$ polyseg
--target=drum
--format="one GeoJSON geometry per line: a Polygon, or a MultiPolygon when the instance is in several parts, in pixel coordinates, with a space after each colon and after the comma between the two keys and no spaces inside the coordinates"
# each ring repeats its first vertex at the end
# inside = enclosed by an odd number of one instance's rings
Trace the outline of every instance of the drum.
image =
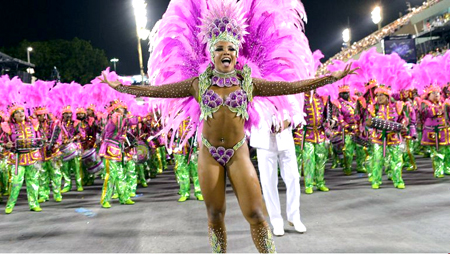
{"type": "Polygon", "coordinates": [[[74,143],[69,143],[65,145],[63,145],[60,149],[60,150],[62,154],[62,160],[64,161],[68,161],[74,158],[79,155],[78,148],[78,146],[74,143]]]}
{"type": "Polygon", "coordinates": [[[149,149],[147,145],[144,141],[139,141],[137,146],[136,149],[137,156],[135,162],[139,164],[145,163],[149,158],[149,149]]]}
{"type": "Polygon", "coordinates": [[[101,159],[96,152],[96,148],[91,148],[93,149],[86,150],[82,155],[82,163],[83,165],[89,173],[93,174],[98,172],[104,168],[104,166],[101,159]]]}

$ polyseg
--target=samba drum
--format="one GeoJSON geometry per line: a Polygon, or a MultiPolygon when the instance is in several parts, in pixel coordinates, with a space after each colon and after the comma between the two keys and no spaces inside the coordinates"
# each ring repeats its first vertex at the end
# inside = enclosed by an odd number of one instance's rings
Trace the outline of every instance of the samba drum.
{"type": "Polygon", "coordinates": [[[62,160],[64,161],[68,161],[78,156],[78,146],[74,143],[69,143],[65,145],[63,145],[60,149],[60,150],[62,154],[62,160]]]}
{"type": "Polygon", "coordinates": [[[15,142],[15,149],[18,151],[30,151],[39,149],[43,147],[44,146],[44,142],[43,139],[39,138],[32,138],[28,139],[16,139],[15,142]]]}
{"type": "Polygon", "coordinates": [[[139,141],[137,146],[136,149],[137,156],[135,162],[139,164],[145,163],[149,158],[149,149],[147,145],[144,141],[139,141]]]}
{"type": "Polygon", "coordinates": [[[93,149],[86,150],[82,155],[82,163],[83,165],[89,173],[93,174],[98,172],[104,168],[104,166],[101,159],[96,152],[96,148],[91,148],[93,149]]]}

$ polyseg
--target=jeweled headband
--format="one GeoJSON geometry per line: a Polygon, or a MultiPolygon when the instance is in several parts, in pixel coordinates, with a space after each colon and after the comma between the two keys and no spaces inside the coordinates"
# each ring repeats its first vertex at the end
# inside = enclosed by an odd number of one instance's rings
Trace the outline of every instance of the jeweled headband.
{"type": "Polygon", "coordinates": [[[236,48],[237,56],[239,55],[239,49],[244,42],[245,28],[246,28],[244,14],[241,7],[237,4],[235,0],[214,0],[209,2],[209,13],[202,19],[201,34],[203,37],[203,42],[207,44],[212,59],[214,59],[214,47],[217,42],[222,41],[226,41],[234,44],[236,48]]]}

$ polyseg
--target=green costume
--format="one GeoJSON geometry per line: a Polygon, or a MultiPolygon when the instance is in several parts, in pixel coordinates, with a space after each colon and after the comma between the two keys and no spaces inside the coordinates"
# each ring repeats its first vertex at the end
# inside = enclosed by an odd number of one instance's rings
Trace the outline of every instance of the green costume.
{"type": "Polygon", "coordinates": [[[7,159],[5,158],[4,158],[0,160],[0,196],[3,195],[7,196],[8,194],[9,196],[10,169],[9,171],[10,167],[7,163],[7,159]]]}
{"type": "Polygon", "coordinates": [[[17,170],[17,174],[13,173],[11,180],[11,191],[6,207],[6,211],[11,210],[13,209],[17,201],[18,196],[21,188],[23,184],[24,178],[26,181],[26,186],[28,201],[29,206],[31,210],[39,210],[40,212],[40,207],[38,201],[39,176],[39,173],[34,164],[33,165],[23,166],[18,166],[17,170]]]}
{"type": "Polygon", "coordinates": [[[103,186],[102,190],[101,201],[102,206],[103,206],[110,202],[111,198],[113,194],[114,190],[118,193],[119,198],[119,202],[122,204],[126,203],[129,198],[129,194],[127,190],[127,185],[125,181],[126,176],[123,169],[122,162],[106,159],[104,160],[105,166],[105,177],[103,186]]]}
{"type": "Polygon", "coordinates": [[[51,181],[53,192],[53,197],[55,201],[59,202],[62,200],[61,191],[61,185],[62,175],[60,170],[57,164],[55,159],[53,159],[42,162],[42,167],[43,171],[39,175],[40,180],[39,191],[39,201],[41,202],[49,200],[50,188],[49,186],[51,181]]]}
{"type": "Polygon", "coordinates": [[[77,189],[77,191],[83,191],[82,181],[83,177],[83,175],[80,163],[80,157],[78,156],[68,161],[63,161],[61,170],[64,181],[64,184],[62,192],[63,193],[70,191],[72,187],[72,182],[71,177],[73,173],[75,176],[75,181],[77,189]]]}
{"type": "Polygon", "coordinates": [[[134,160],[130,159],[125,162],[124,169],[125,178],[126,186],[127,186],[126,191],[128,192],[127,197],[132,197],[136,196],[137,183],[136,164],[134,160]]]}
{"type": "Polygon", "coordinates": [[[403,185],[404,187],[404,182],[402,178],[402,168],[403,160],[401,154],[400,147],[397,145],[389,145],[386,149],[386,153],[390,155],[390,160],[383,156],[383,146],[379,144],[373,144],[373,157],[371,163],[372,173],[371,177],[372,177],[372,187],[380,186],[382,183],[382,169],[385,164],[385,160],[389,160],[390,170],[393,183],[394,181],[394,186],[398,188],[403,185]]]}
{"type": "Polygon", "coordinates": [[[367,173],[366,164],[366,163],[368,156],[368,148],[365,147],[360,145],[356,144],[356,166],[357,172],[363,173],[367,173]]]}
{"type": "Polygon", "coordinates": [[[327,158],[327,151],[324,142],[318,143],[305,142],[303,150],[303,155],[302,157],[304,169],[304,179],[306,188],[312,188],[315,182],[318,189],[319,188],[325,186],[324,173],[325,169],[325,165],[327,158]]]}
{"type": "Polygon", "coordinates": [[[197,159],[197,147],[193,147],[191,155],[187,154],[174,154],[176,161],[176,174],[177,180],[180,186],[180,190],[179,192],[181,196],[179,201],[182,202],[190,198],[191,182],[191,178],[194,186],[194,194],[198,200],[203,200],[203,196],[202,196],[199,182],[198,178],[197,159]]]}

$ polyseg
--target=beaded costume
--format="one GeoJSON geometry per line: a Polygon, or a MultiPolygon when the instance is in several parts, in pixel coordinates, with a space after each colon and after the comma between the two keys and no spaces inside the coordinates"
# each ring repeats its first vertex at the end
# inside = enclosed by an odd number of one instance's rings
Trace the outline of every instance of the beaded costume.
{"type": "MultiPolygon", "coordinates": [[[[162,123],[164,133],[173,133],[170,142],[166,142],[166,147],[172,147],[178,128],[187,118],[193,126],[199,126],[202,144],[221,167],[228,168],[233,156],[245,143],[245,134],[238,138],[238,142],[230,147],[215,147],[209,138],[205,126],[213,123],[218,112],[222,115],[224,105],[236,117],[241,118],[242,128],[249,132],[252,126],[257,126],[259,118],[254,103],[259,104],[263,110],[272,113],[280,124],[284,121],[283,109],[289,112],[289,117],[293,118],[287,98],[279,96],[306,92],[338,80],[331,76],[308,80],[313,74],[312,56],[303,29],[303,21],[306,17],[303,5],[298,1],[277,1],[245,0],[237,2],[232,0],[175,0],[170,3],[165,15],[155,28],[152,48],[149,63],[150,80],[156,86],[131,86],[121,85],[114,87],[117,91],[140,96],[178,99],[169,99],[163,106],[161,115],[166,121],[162,123]],[[205,69],[214,57],[215,44],[222,41],[233,43],[239,62],[235,70],[229,73],[218,73],[211,65],[205,69]],[[226,96],[218,91],[230,91],[226,96]]],[[[260,252],[274,252],[275,248],[268,224],[264,221],[252,226],[252,234],[255,245],[260,252]]],[[[226,252],[226,234],[223,222],[217,223],[209,222],[211,245],[214,251],[226,252]]],[[[179,146],[184,145],[195,132],[197,128],[193,128],[184,134],[179,146]]],[[[297,99],[303,104],[303,96],[298,94],[297,99]]]]}

